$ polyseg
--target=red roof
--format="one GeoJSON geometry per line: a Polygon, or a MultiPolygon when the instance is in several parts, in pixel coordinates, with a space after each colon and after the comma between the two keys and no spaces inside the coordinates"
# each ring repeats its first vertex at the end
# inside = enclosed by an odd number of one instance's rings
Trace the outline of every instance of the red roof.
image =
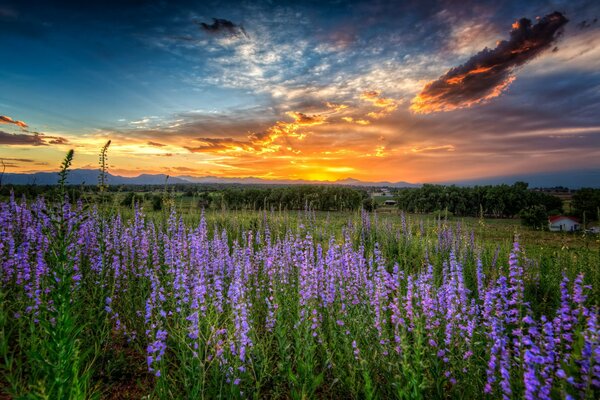
{"type": "Polygon", "coordinates": [[[549,217],[549,222],[552,223],[562,219],[567,219],[577,223],[581,222],[579,220],[573,217],[559,215],[557,216],[553,216],[549,217]]]}

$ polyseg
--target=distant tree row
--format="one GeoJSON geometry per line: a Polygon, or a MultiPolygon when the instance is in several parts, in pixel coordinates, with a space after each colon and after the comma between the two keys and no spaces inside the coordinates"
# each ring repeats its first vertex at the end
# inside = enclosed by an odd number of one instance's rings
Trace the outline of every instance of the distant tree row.
{"type": "Polygon", "coordinates": [[[513,218],[532,206],[541,206],[548,213],[562,213],[562,200],[552,195],[537,191],[528,190],[528,183],[518,182],[512,185],[506,185],[463,187],[426,184],[419,188],[402,189],[398,192],[397,197],[399,207],[407,212],[428,213],[446,210],[456,216],[478,216],[482,214],[489,217],[504,218],[513,218]]]}
{"type": "MultiPolygon", "coordinates": [[[[362,208],[363,200],[369,196],[365,191],[341,186],[294,185],[283,187],[261,188],[228,188],[221,192],[222,197],[216,196],[208,197],[213,202],[221,201],[224,207],[228,209],[243,209],[248,210],[271,209],[299,210],[306,208],[323,211],[343,211],[356,210],[362,208]]],[[[207,201],[206,196],[200,196],[200,201],[207,201]]]]}

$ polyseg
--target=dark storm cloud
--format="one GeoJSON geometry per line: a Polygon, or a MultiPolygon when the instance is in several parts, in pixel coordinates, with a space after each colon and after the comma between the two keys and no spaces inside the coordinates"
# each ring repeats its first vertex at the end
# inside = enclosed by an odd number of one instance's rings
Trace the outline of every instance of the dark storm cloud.
{"type": "MultiPolygon", "coordinates": [[[[532,76],[516,81],[514,90],[485,107],[461,109],[451,113],[437,113],[425,118],[415,118],[406,110],[401,110],[379,123],[382,128],[397,129],[405,133],[389,139],[388,147],[407,147],[426,139],[426,144],[433,146],[452,145],[456,148],[454,154],[477,158],[481,156],[481,163],[492,157],[517,157],[513,160],[524,160],[523,156],[535,158],[536,154],[556,154],[556,159],[568,159],[567,164],[581,166],[596,156],[600,143],[600,125],[597,114],[600,104],[600,73],[589,76],[585,80],[570,71],[562,71],[546,75],[532,76]]],[[[590,161],[593,166],[597,161],[590,161]]]]}
{"type": "Polygon", "coordinates": [[[561,33],[561,28],[569,21],[559,12],[554,12],[538,20],[536,24],[532,24],[531,20],[523,18],[513,24],[509,40],[500,42],[495,49],[485,49],[469,59],[465,64],[451,69],[437,80],[428,83],[417,97],[412,100],[411,111],[418,113],[429,113],[439,111],[447,111],[470,106],[500,95],[514,79],[513,75],[516,69],[533,59],[552,46],[561,33]]]}
{"type": "Polygon", "coordinates": [[[244,36],[248,38],[248,36],[243,26],[235,24],[231,21],[224,19],[213,18],[213,24],[208,24],[204,22],[199,22],[198,24],[202,30],[211,34],[221,35],[222,34],[239,37],[244,36]]]}

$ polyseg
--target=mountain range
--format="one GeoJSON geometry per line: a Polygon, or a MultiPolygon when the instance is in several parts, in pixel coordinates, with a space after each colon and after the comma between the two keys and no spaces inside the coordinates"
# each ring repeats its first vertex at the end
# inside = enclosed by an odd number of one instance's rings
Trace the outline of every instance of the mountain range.
{"type": "MultiPolygon", "coordinates": [[[[144,174],[134,177],[128,177],[110,174],[106,177],[108,185],[162,185],[166,182],[170,184],[184,184],[188,183],[207,184],[275,184],[280,185],[303,184],[331,184],[366,187],[420,187],[422,184],[400,181],[396,182],[384,181],[371,182],[348,178],[332,181],[290,180],[284,179],[272,180],[255,177],[242,177],[236,178],[209,176],[168,176],[164,174],[144,174]]],[[[463,180],[440,182],[442,184],[452,184],[460,186],[470,186],[492,184],[511,184],[518,181],[528,182],[530,187],[551,187],[562,186],[574,189],[585,187],[600,187],[600,170],[596,169],[537,173],[463,180]]],[[[3,173],[1,183],[20,185],[26,184],[51,185],[58,183],[58,174],[54,172],[38,172],[34,173],[3,173]]],[[[77,185],[96,185],[98,181],[98,170],[84,169],[70,170],[67,183],[77,185]]]]}
{"type": "MultiPolygon", "coordinates": [[[[162,185],[166,182],[170,184],[184,184],[188,183],[207,184],[275,184],[279,185],[302,184],[333,184],[354,186],[405,187],[417,187],[421,185],[405,182],[367,182],[349,178],[333,181],[289,180],[282,179],[278,180],[272,180],[255,177],[244,177],[236,178],[209,176],[198,177],[192,176],[168,176],[164,174],[144,174],[134,177],[125,177],[108,173],[106,183],[110,185],[120,185],[124,184],[135,185],[162,185]]],[[[37,172],[35,173],[5,173],[2,178],[2,183],[20,185],[28,184],[45,185],[53,185],[58,183],[58,172],[37,172]]],[[[98,181],[99,170],[83,169],[76,169],[69,171],[67,182],[73,185],[96,185],[98,181]]]]}

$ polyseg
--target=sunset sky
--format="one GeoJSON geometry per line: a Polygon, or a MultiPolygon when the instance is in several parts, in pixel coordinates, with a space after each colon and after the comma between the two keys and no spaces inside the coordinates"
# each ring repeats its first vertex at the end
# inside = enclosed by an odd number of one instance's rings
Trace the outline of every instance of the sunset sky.
{"type": "Polygon", "coordinates": [[[75,149],[75,168],[97,168],[99,148],[109,139],[113,140],[109,151],[110,173],[129,176],[152,172],[180,175],[332,180],[350,177],[363,180],[432,182],[600,167],[600,1],[358,1],[271,1],[267,2],[151,1],[54,1],[0,0],[0,155],[8,172],[56,170],[68,148],[75,149]]]}

